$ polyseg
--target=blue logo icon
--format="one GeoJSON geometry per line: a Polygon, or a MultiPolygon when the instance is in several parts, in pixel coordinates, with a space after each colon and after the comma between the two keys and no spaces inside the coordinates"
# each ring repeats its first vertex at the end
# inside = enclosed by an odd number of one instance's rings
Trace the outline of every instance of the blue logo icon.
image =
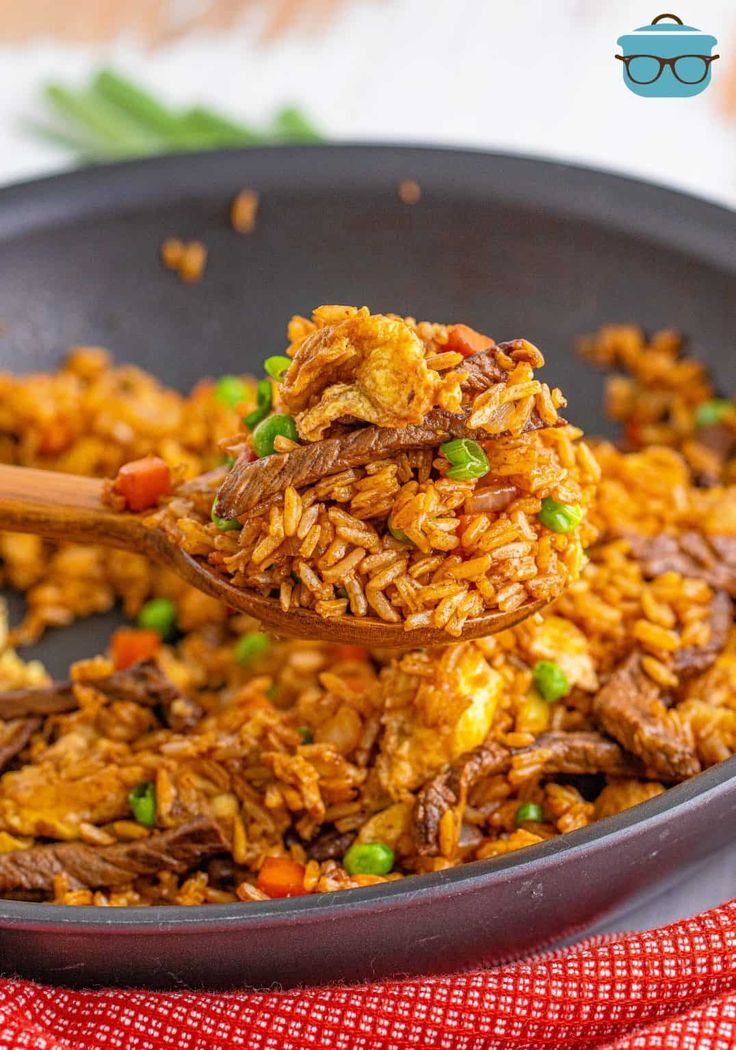
{"type": "Polygon", "coordinates": [[[631,92],[644,97],[689,97],[700,94],[710,84],[712,63],[721,56],[710,54],[718,39],[684,23],[675,14],[660,14],[653,22],[619,38],[617,42],[623,50],[623,54],[614,56],[623,64],[624,81],[631,92]]]}

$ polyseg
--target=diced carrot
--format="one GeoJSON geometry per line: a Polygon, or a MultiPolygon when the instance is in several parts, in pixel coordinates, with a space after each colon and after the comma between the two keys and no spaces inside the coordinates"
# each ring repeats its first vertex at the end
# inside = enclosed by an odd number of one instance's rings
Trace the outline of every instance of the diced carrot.
{"type": "Polygon", "coordinates": [[[158,456],[148,456],[138,460],[132,461],[123,465],[113,483],[112,490],[124,498],[127,508],[132,511],[139,512],[155,506],[161,496],[168,494],[171,488],[171,476],[169,466],[158,456]]]}
{"type": "Polygon", "coordinates": [[[340,644],[335,646],[335,655],[338,660],[355,660],[359,661],[366,660],[369,656],[369,651],[364,647],[347,644],[340,644]]]}
{"type": "Polygon", "coordinates": [[[256,887],[273,898],[282,898],[306,895],[309,891],[304,888],[305,866],[286,858],[267,857],[262,863],[256,883],[256,887]]]}
{"type": "Polygon", "coordinates": [[[467,357],[490,348],[494,345],[494,340],[488,336],[479,332],[464,324],[455,324],[448,329],[448,341],[444,348],[448,351],[458,352],[467,357]]]}
{"type": "Polygon", "coordinates": [[[137,662],[153,657],[159,650],[161,643],[161,637],[158,631],[143,629],[121,628],[112,635],[110,647],[112,659],[117,670],[125,670],[137,662]]]}

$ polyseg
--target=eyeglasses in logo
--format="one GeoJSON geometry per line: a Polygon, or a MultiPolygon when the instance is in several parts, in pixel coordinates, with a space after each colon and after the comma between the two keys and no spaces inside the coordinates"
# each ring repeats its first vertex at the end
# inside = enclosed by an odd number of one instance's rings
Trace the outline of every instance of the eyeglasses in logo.
{"type": "Polygon", "coordinates": [[[622,63],[625,83],[634,94],[646,97],[691,97],[704,91],[711,79],[711,64],[721,56],[710,54],[718,39],[686,24],[675,14],[660,14],[653,22],[619,38],[617,42],[623,49],[623,54],[614,56],[622,63]]]}

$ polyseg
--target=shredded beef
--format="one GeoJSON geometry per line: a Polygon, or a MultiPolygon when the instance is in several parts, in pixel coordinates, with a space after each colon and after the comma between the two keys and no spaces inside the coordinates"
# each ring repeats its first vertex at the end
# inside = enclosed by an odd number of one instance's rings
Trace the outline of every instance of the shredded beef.
{"type": "Polygon", "coordinates": [[[327,828],[320,833],[307,849],[307,856],[311,859],[321,862],[330,859],[341,859],[356,837],[356,832],[341,833],[335,828],[327,828]]]}
{"type": "Polygon", "coordinates": [[[736,536],[705,536],[698,532],[688,531],[676,536],[666,534],[650,537],[632,536],[628,538],[632,552],[639,561],[645,576],[650,579],[672,570],[684,576],[703,580],[716,591],[711,601],[708,618],[712,637],[707,645],[700,647],[690,646],[674,653],[673,668],[680,677],[686,678],[707,670],[713,663],[726,644],[733,620],[733,610],[731,598],[736,597],[736,536]]]}
{"type": "Polygon", "coordinates": [[[496,355],[498,350],[506,350],[510,344],[504,343],[472,355],[466,359],[460,367],[466,376],[461,385],[464,394],[473,397],[489,388],[493,384],[506,381],[508,375],[497,362],[496,355]]]}
{"type": "Polygon", "coordinates": [[[70,888],[104,888],[124,885],[139,876],[150,876],[162,871],[182,873],[227,848],[221,832],[211,817],[199,816],[174,829],[152,834],[149,838],[129,843],[103,847],[95,847],[77,842],[56,843],[0,854],[0,892],[23,890],[52,892],[54,877],[65,874],[70,888]]]}
{"type": "Polygon", "coordinates": [[[641,564],[645,576],[652,578],[669,571],[677,572],[684,576],[702,579],[716,590],[724,590],[732,597],[736,597],[736,537],[726,536],[710,536],[706,538],[698,532],[690,531],[677,536],[666,534],[651,537],[627,536],[633,554],[641,564]]]}
{"type": "MultiPolygon", "coordinates": [[[[303,445],[289,453],[272,455],[253,462],[242,455],[227,475],[219,491],[215,513],[225,519],[232,519],[272,500],[289,485],[299,488],[343,470],[360,466],[396,452],[435,447],[450,438],[489,439],[485,431],[469,429],[465,422],[470,411],[469,404],[458,415],[437,409],[429,412],[421,424],[398,427],[365,426],[345,431],[336,436],[303,445]]],[[[507,381],[507,374],[496,362],[493,349],[467,357],[461,368],[468,374],[462,385],[463,392],[474,397],[494,383],[507,381]]],[[[545,426],[535,409],[527,423],[526,430],[535,430],[545,426]]],[[[500,344],[501,349],[514,344],[500,344]]]]}
{"type": "Polygon", "coordinates": [[[711,633],[710,640],[706,645],[685,647],[675,652],[673,659],[673,669],[682,678],[687,678],[705,671],[714,663],[718,655],[725,647],[733,622],[733,604],[728,594],[723,591],[717,591],[711,600],[708,618],[711,633]]]}
{"type": "Polygon", "coordinates": [[[506,772],[511,764],[511,752],[497,743],[488,743],[462,755],[434,776],[420,789],[415,802],[412,818],[413,833],[419,855],[437,855],[440,851],[439,836],[442,817],[449,810],[453,810],[464,802],[471,787],[485,777],[506,772]]]}
{"type": "Polygon", "coordinates": [[[618,743],[594,731],[575,731],[571,732],[550,732],[540,735],[529,750],[543,749],[552,752],[544,763],[544,774],[549,775],[563,774],[568,775],[598,774],[602,773],[612,776],[642,776],[644,772],[641,763],[622,749],[618,743]]]}
{"type": "Polygon", "coordinates": [[[226,519],[235,518],[261,504],[266,504],[290,485],[298,488],[315,482],[326,476],[376,460],[395,452],[434,446],[452,436],[464,436],[467,430],[459,417],[433,410],[423,424],[398,428],[362,427],[338,436],[303,445],[289,453],[273,455],[252,461],[242,456],[231,469],[219,491],[215,513],[226,519]],[[453,433],[459,428],[461,433],[453,433]]]}
{"type": "MultiPolygon", "coordinates": [[[[124,671],[118,671],[106,676],[79,682],[80,685],[89,685],[105,695],[110,701],[127,701],[150,707],[160,707],[170,728],[177,732],[185,731],[198,721],[203,711],[196,702],[184,696],[162,672],[154,660],[143,660],[124,671]]],[[[14,690],[0,693],[0,718],[6,719],[67,712],[77,708],[78,704],[71,681],[61,681],[47,686],[14,690]]]]}
{"type": "Polygon", "coordinates": [[[593,713],[605,732],[621,743],[625,749],[636,755],[663,781],[680,781],[698,773],[701,767],[691,741],[683,728],[663,704],[659,686],[647,676],[641,667],[641,654],[635,651],[613,673],[593,699],[593,713]]]}
{"type": "Polygon", "coordinates": [[[130,701],[146,706],[159,707],[162,711],[167,725],[176,732],[182,732],[192,727],[202,715],[202,710],[196,702],[183,695],[163,672],[154,660],[145,660],[137,663],[127,670],[114,673],[104,678],[93,680],[89,683],[103,693],[111,700],[130,701]]]}
{"type": "Polygon", "coordinates": [[[38,730],[41,724],[41,719],[36,717],[12,719],[0,724],[0,770],[4,769],[27,744],[34,732],[38,730]]]}
{"type": "Polygon", "coordinates": [[[54,683],[50,686],[21,688],[0,693],[0,718],[5,720],[35,716],[42,716],[74,710],[78,705],[73,693],[71,681],[54,683]]]}
{"type": "Polygon", "coordinates": [[[710,487],[719,483],[723,468],[736,449],[736,433],[732,427],[725,423],[713,423],[698,430],[696,438],[698,444],[705,447],[712,455],[715,462],[715,471],[708,470],[698,474],[696,480],[701,486],[710,487]]]}

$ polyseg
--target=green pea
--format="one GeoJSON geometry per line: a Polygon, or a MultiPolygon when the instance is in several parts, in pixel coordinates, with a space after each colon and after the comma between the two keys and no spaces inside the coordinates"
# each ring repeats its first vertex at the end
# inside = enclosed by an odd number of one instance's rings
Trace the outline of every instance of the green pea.
{"type": "Polygon", "coordinates": [[[396,540],[410,546],[416,546],[404,531],[393,526],[389,518],[388,523],[389,532],[396,540]]]}
{"type": "Polygon", "coordinates": [[[570,687],[567,677],[561,667],[553,661],[541,660],[535,664],[532,674],[534,684],[538,691],[545,701],[552,703],[567,695],[570,687]]]}
{"type": "Polygon", "coordinates": [[[269,701],[272,701],[276,699],[278,695],[278,687],[274,682],[266,691],[266,696],[269,701]]]}
{"type": "Polygon", "coordinates": [[[311,729],[307,726],[301,726],[297,728],[297,732],[301,739],[303,744],[310,744],[314,742],[314,738],[311,729]]]}
{"type": "Polygon", "coordinates": [[[538,514],[539,521],[547,528],[556,533],[567,533],[579,526],[584,516],[584,509],[578,505],[570,505],[558,502],[549,497],[542,499],[542,507],[538,514]]]}
{"type": "Polygon", "coordinates": [[[290,358],[285,356],[277,355],[266,359],[264,363],[264,370],[273,378],[278,382],[281,382],[285,373],[292,363],[290,358]]]}
{"type": "Polygon", "coordinates": [[[215,508],[217,501],[217,496],[212,504],[211,515],[212,522],[216,525],[219,530],[224,531],[238,530],[242,528],[242,524],[237,518],[233,519],[224,519],[218,516],[215,512],[215,508]]]}
{"type": "Polygon", "coordinates": [[[259,423],[254,430],[252,436],[254,450],[259,457],[264,457],[273,454],[275,437],[282,436],[298,442],[299,437],[295,421],[290,415],[277,413],[268,417],[259,423]]]}
{"type": "Polygon", "coordinates": [[[240,665],[246,665],[258,658],[263,656],[270,649],[271,641],[268,635],[262,632],[250,632],[240,637],[233,650],[233,657],[240,665]]]}
{"type": "Polygon", "coordinates": [[[544,818],[542,807],[539,804],[532,802],[521,803],[517,810],[515,818],[515,823],[517,827],[526,822],[542,822],[544,818]]]}
{"type": "Polygon", "coordinates": [[[231,408],[235,408],[240,403],[248,398],[248,387],[241,378],[233,375],[224,375],[218,381],[215,387],[214,395],[217,400],[231,408]]]}
{"type": "Polygon", "coordinates": [[[695,408],[695,419],[696,425],[700,428],[711,426],[723,421],[724,418],[733,412],[734,406],[732,402],[722,399],[714,399],[710,401],[702,403],[695,408]]]}
{"type": "Polygon", "coordinates": [[[385,843],[375,842],[373,843],[355,843],[349,847],[343,858],[343,866],[350,875],[364,874],[375,875],[384,875],[389,873],[394,865],[394,850],[385,843]]]}
{"type": "Polygon", "coordinates": [[[264,379],[258,382],[256,389],[256,399],[257,407],[243,418],[243,424],[252,430],[263,420],[267,417],[271,409],[273,396],[272,385],[270,379],[264,379]]]}
{"type": "Polygon", "coordinates": [[[150,600],[144,604],[137,617],[137,625],[144,629],[157,631],[163,639],[168,639],[175,633],[177,614],[176,605],[170,599],[159,597],[150,600]]]}
{"type": "Polygon", "coordinates": [[[136,786],[128,793],[128,802],[136,822],[149,828],[154,826],[156,818],[156,805],[155,786],[153,782],[146,782],[136,786]]]}
{"type": "Polygon", "coordinates": [[[447,477],[456,480],[464,481],[478,478],[487,474],[490,468],[486,454],[478,442],[471,439],[460,438],[445,443],[440,446],[440,450],[450,463],[451,467],[447,472],[447,477]]]}

